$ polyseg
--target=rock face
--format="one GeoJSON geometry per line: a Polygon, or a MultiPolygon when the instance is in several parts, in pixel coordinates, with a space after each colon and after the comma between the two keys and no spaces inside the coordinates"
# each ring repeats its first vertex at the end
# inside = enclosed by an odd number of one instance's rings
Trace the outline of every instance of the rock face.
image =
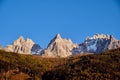
{"type": "Polygon", "coordinates": [[[31,49],[32,54],[42,55],[40,54],[42,54],[42,50],[43,50],[40,46],[39,44],[34,44],[31,49]]]}
{"type": "Polygon", "coordinates": [[[46,57],[66,57],[72,55],[72,49],[77,47],[77,45],[73,44],[71,40],[69,39],[70,40],[64,39],[62,39],[60,35],[61,34],[57,34],[51,41],[48,46],[47,49],[46,48],[43,52],[43,55],[41,56],[46,57]]]}
{"type": "Polygon", "coordinates": [[[103,52],[107,50],[119,48],[120,46],[120,41],[117,40],[111,35],[97,34],[92,37],[87,37],[85,41],[83,43],[79,44],[79,48],[75,48],[73,49],[73,53],[84,53],[88,52],[93,53],[99,53],[103,52]]]}
{"type": "Polygon", "coordinates": [[[15,41],[14,40],[13,45],[8,45],[5,49],[6,51],[18,53],[25,54],[37,53],[35,52],[39,53],[37,51],[41,49],[40,45],[39,47],[35,45],[38,45],[36,44],[30,39],[29,38],[25,40],[22,36],[20,37],[15,41]],[[36,48],[38,49],[35,49],[36,48]]]}

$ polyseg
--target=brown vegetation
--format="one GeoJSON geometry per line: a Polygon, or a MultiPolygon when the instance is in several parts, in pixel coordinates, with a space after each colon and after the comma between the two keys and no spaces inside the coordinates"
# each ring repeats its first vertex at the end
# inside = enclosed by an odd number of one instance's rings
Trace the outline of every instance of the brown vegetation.
{"type": "Polygon", "coordinates": [[[76,55],[72,57],[66,58],[43,58],[39,56],[31,55],[22,55],[14,53],[7,52],[0,50],[0,80],[10,80],[8,79],[17,80],[55,80],[88,80],[86,79],[93,80],[108,80],[106,79],[116,80],[120,79],[120,49],[115,49],[117,50],[113,50],[107,51],[101,54],[95,54],[80,56],[82,55],[76,55]]]}

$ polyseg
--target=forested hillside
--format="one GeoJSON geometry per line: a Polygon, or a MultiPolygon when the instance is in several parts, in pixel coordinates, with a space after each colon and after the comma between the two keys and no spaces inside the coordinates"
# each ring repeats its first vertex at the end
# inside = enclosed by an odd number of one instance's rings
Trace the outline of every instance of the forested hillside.
{"type": "Polygon", "coordinates": [[[76,55],[66,58],[44,58],[39,56],[33,55],[22,55],[14,53],[6,52],[1,50],[0,53],[0,79],[3,80],[10,80],[8,79],[17,80],[89,80],[106,80],[104,79],[119,80],[120,78],[120,49],[116,49],[114,50],[106,51],[106,52],[99,54],[95,54],[80,56],[82,55],[76,55]]]}

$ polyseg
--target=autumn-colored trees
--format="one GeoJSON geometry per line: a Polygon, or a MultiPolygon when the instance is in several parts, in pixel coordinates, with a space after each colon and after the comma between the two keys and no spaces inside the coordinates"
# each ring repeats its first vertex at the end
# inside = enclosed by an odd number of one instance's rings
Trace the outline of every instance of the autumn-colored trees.
{"type": "Polygon", "coordinates": [[[11,79],[14,80],[16,76],[17,80],[18,78],[19,80],[19,76],[24,76],[20,78],[25,79],[31,80],[29,79],[38,80],[88,80],[105,80],[112,79],[116,80],[120,79],[120,49],[116,49],[114,50],[106,51],[106,52],[99,54],[95,54],[80,56],[82,55],[76,55],[72,57],[64,58],[43,58],[39,56],[33,55],[22,55],[14,53],[7,52],[0,50],[0,80],[7,80],[11,79]]]}
{"type": "Polygon", "coordinates": [[[107,79],[112,80],[119,80],[120,78],[120,49],[117,49],[113,50],[107,51],[101,54],[96,54],[83,56],[79,56],[79,55],[75,57],[68,59],[67,63],[63,66],[61,66],[58,68],[51,71],[47,72],[43,75],[43,80],[109,80],[107,79]]]}

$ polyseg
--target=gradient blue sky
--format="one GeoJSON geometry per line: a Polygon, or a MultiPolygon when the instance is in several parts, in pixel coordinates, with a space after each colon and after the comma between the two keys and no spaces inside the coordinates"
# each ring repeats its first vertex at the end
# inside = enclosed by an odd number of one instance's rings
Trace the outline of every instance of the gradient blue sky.
{"type": "Polygon", "coordinates": [[[22,35],[26,38],[28,37],[32,39],[35,42],[41,45],[43,48],[47,46],[50,41],[57,33],[61,34],[63,38],[71,38],[73,42],[78,43],[83,42],[83,41],[87,36],[91,36],[97,33],[111,34],[115,36],[118,39],[120,39],[120,0],[0,0],[0,44],[4,46],[4,47],[8,44],[10,44],[20,36],[22,35]]]}

